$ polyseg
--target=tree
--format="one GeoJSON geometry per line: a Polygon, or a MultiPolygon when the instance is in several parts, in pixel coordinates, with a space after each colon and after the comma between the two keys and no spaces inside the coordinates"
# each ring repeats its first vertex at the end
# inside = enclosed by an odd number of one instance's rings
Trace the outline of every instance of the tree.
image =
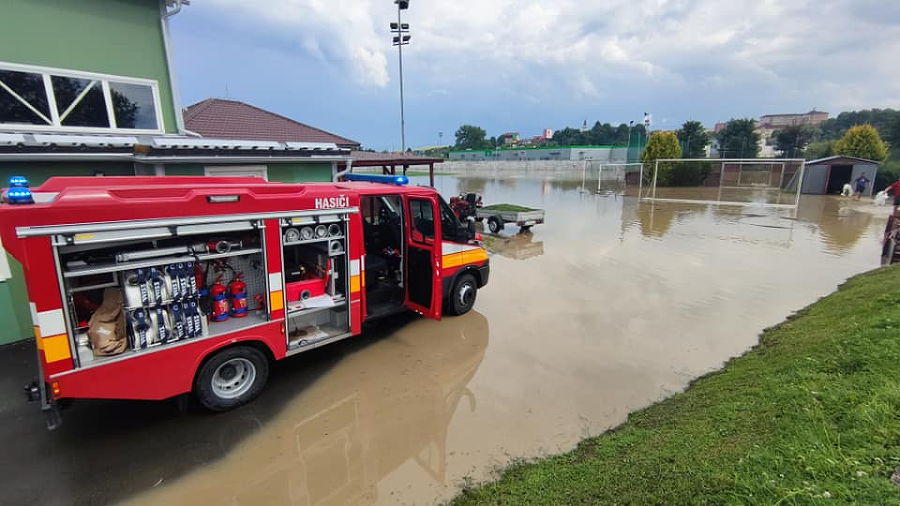
{"type": "Polygon", "coordinates": [[[498,145],[498,140],[495,136],[491,136],[489,140],[488,141],[489,147],[496,149],[498,145]]]}
{"type": "Polygon", "coordinates": [[[709,142],[709,136],[700,121],[686,121],[676,133],[678,139],[681,145],[684,158],[701,158],[705,157],[705,150],[706,146],[709,142]]]}
{"type": "MultiPolygon", "coordinates": [[[[674,132],[653,132],[641,156],[641,160],[645,165],[645,171],[652,181],[657,160],[662,159],[667,159],[680,158],[682,154],[677,137],[674,132]]],[[[659,165],[658,185],[667,185],[671,184],[672,174],[674,168],[673,164],[664,162],[659,165]]]]}
{"type": "Polygon", "coordinates": [[[865,124],[852,127],[848,131],[834,146],[834,154],[857,157],[882,162],[888,158],[888,147],[881,138],[877,130],[871,124],[865,124]]]}
{"type": "Polygon", "coordinates": [[[760,149],[760,135],[755,131],[755,121],[746,117],[745,119],[732,119],[726,123],[725,127],[716,136],[720,146],[719,150],[723,158],[755,158],[759,155],[760,149]]]}
{"type": "Polygon", "coordinates": [[[792,158],[798,156],[807,146],[816,134],[816,129],[809,125],[793,125],[784,128],[784,129],[775,133],[775,149],[780,152],[780,156],[784,158],[792,158]]]}
{"type": "Polygon", "coordinates": [[[828,157],[834,155],[834,146],[837,141],[831,140],[812,142],[803,150],[803,157],[809,160],[814,160],[828,157]]]}
{"type": "Polygon", "coordinates": [[[472,125],[462,125],[455,133],[456,142],[455,149],[462,150],[469,149],[476,150],[485,149],[489,146],[485,139],[486,133],[485,129],[472,125]]]}

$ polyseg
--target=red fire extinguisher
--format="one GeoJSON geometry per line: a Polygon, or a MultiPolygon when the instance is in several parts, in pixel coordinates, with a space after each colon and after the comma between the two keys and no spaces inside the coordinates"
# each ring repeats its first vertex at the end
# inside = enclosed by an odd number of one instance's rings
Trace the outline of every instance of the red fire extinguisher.
{"type": "Polygon", "coordinates": [[[220,275],[214,284],[210,288],[210,297],[212,301],[212,306],[211,319],[214,321],[224,321],[228,319],[229,315],[229,300],[226,294],[226,288],[224,284],[222,284],[222,278],[220,275]]]}
{"type": "Polygon", "coordinates": [[[240,318],[247,316],[248,312],[248,304],[246,283],[241,279],[242,274],[238,273],[229,284],[228,289],[229,296],[231,303],[231,317],[240,318]]]}

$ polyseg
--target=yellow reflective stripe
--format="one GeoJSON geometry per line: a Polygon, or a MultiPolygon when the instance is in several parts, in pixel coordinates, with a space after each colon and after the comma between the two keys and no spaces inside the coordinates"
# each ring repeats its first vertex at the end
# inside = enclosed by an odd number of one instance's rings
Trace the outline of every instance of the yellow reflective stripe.
{"type": "Polygon", "coordinates": [[[464,252],[458,252],[456,253],[448,254],[442,256],[442,264],[443,268],[450,268],[458,266],[464,263],[464,252]]]}
{"type": "Polygon", "coordinates": [[[361,283],[360,276],[358,275],[353,275],[350,279],[350,291],[352,292],[356,292],[360,291],[361,287],[361,283]]]}
{"type": "Polygon", "coordinates": [[[276,311],[280,310],[284,308],[284,295],[282,290],[278,290],[270,293],[270,311],[276,311]]]}
{"type": "Polygon", "coordinates": [[[464,263],[468,264],[479,263],[484,261],[488,259],[487,251],[481,248],[466,251],[463,253],[464,259],[464,263]]]}
{"type": "Polygon", "coordinates": [[[38,325],[34,325],[33,327],[36,343],[38,350],[43,350],[43,344],[40,332],[40,328],[38,325]]]}
{"type": "Polygon", "coordinates": [[[44,352],[45,361],[49,363],[71,358],[71,352],[67,334],[60,334],[49,337],[41,338],[41,340],[44,352]]]}

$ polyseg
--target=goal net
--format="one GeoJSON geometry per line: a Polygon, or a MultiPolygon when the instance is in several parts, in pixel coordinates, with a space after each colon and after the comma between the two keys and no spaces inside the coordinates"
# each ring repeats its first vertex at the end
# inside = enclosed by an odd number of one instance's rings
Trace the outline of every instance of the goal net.
{"type": "Polygon", "coordinates": [[[695,203],[712,203],[724,205],[796,208],[799,202],[805,163],[804,159],[659,159],[648,169],[649,189],[642,197],[650,200],[695,203]]]}
{"type": "Polygon", "coordinates": [[[637,195],[641,187],[647,188],[649,183],[644,172],[642,163],[613,163],[593,161],[588,161],[585,166],[591,180],[597,179],[596,193],[624,193],[627,189],[634,188],[634,194],[637,195]]]}

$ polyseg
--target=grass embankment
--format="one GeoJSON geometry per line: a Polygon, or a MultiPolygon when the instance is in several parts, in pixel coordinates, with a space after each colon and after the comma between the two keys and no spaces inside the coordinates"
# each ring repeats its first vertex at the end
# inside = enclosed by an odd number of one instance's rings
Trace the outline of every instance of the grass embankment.
{"type": "Polygon", "coordinates": [[[851,279],[836,292],[762,334],[760,344],[719,371],[695,380],[687,391],[630,415],[626,423],[609,433],[583,441],[573,452],[507,468],[497,482],[465,490],[453,504],[505,503],[562,504],[802,504],[817,503],[900,504],[900,489],[891,483],[890,476],[900,465],[900,267],[874,271],[851,279]]]}
{"type": "Polygon", "coordinates": [[[500,203],[502,204],[497,204],[486,206],[481,209],[486,210],[497,211],[518,212],[526,212],[535,211],[536,209],[518,205],[505,203],[500,203]]]}

